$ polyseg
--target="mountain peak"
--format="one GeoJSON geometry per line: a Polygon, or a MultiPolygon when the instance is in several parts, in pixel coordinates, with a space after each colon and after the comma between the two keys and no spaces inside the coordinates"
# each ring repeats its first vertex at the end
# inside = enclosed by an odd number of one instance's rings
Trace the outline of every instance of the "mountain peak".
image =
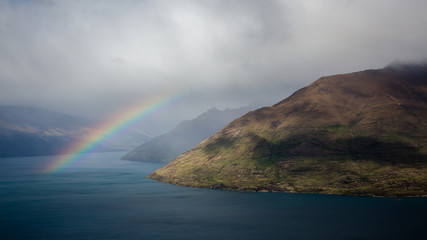
{"type": "Polygon", "coordinates": [[[213,108],[208,109],[207,113],[212,112],[219,112],[220,110],[215,107],[211,107],[213,108]]]}
{"type": "Polygon", "coordinates": [[[390,196],[394,195],[417,196],[427,194],[427,109],[427,74],[414,75],[403,71],[397,73],[386,68],[323,77],[296,92],[289,97],[271,107],[265,107],[248,113],[232,122],[219,132],[149,176],[160,181],[183,185],[200,187],[223,186],[221,188],[259,191],[304,192],[390,196]]]}

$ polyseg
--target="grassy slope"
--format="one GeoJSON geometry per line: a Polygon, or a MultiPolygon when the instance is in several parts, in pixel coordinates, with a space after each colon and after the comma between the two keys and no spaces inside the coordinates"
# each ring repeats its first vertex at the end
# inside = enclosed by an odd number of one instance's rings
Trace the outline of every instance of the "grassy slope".
{"type": "Polygon", "coordinates": [[[384,89],[384,84],[380,82],[389,77],[377,72],[335,76],[322,79],[299,91],[289,98],[270,108],[260,109],[234,121],[221,131],[152,174],[149,177],[160,181],[189,186],[219,188],[254,191],[307,192],[335,194],[394,196],[427,196],[427,130],[425,121],[427,112],[423,99],[413,98],[413,88],[409,94],[405,94],[407,84],[382,91],[378,94],[378,89],[384,89]],[[368,86],[379,82],[379,86],[368,86]],[[363,84],[363,78],[370,81],[363,84]]]}
{"type": "MultiPolygon", "coordinates": [[[[165,167],[153,173],[150,177],[162,181],[186,186],[219,188],[254,191],[311,192],[333,194],[376,195],[385,196],[412,196],[427,195],[427,172],[426,155],[421,154],[416,148],[395,140],[380,142],[375,139],[361,137],[357,138],[338,138],[334,141],[329,141],[327,145],[323,144],[326,136],[337,136],[329,133],[336,130],[334,126],[323,130],[322,137],[307,139],[302,135],[292,135],[291,140],[281,143],[280,147],[257,137],[231,140],[220,140],[213,143],[205,143],[192,150],[165,167]],[[412,159],[410,163],[406,162],[409,155],[412,159]],[[326,149],[326,153],[319,154],[319,152],[326,149]],[[292,151],[286,151],[286,145],[292,151]],[[360,154],[362,147],[365,151],[360,154]]],[[[416,138],[402,136],[411,140],[416,138]]]]}

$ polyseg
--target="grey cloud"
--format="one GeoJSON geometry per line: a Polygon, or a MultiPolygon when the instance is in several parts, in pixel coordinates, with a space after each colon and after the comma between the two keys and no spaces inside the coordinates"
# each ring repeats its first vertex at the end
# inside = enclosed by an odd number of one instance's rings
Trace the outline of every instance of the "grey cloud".
{"type": "Polygon", "coordinates": [[[356,71],[368,68],[381,68],[396,59],[409,60],[421,59],[427,57],[427,16],[423,13],[427,6],[427,2],[418,0],[408,1],[399,0],[349,1],[334,0],[274,1],[239,0],[177,1],[133,1],[59,1],[0,1],[0,104],[33,105],[76,115],[102,118],[144,98],[149,98],[167,90],[190,90],[191,94],[170,112],[158,116],[160,122],[176,122],[185,118],[191,118],[213,106],[221,108],[243,106],[252,102],[261,101],[273,103],[286,97],[294,91],[323,75],[356,71]]]}

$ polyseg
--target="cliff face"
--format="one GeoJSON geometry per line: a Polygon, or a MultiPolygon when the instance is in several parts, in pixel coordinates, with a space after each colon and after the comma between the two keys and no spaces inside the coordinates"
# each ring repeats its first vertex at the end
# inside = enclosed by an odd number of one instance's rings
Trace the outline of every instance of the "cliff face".
{"type": "Polygon", "coordinates": [[[160,181],[189,186],[261,191],[302,192],[313,192],[333,194],[345,194],[399,196],[412,196],[427,195],[427,70],[426,66],[408,67],[393,67],[382,69],[323,77],[271,107],[262,108],[251,112],[232,122],[220,131],[149,176],[160,181]]]}
{"type": "Polygon", "coordinates": [[[245,107],[243,108],[219,110],[215,108],[211,109],[192,120],[187,120],[182,122],[174,129],[164,134],[154,138],[138,147],[124,156],[121,159],[150,162],[168,162],[186,151],[187,151],[194,147],[203,140],[217,132],[234,119],[241,116],[246,113],[252,108],[249,107],[245,107]]]}

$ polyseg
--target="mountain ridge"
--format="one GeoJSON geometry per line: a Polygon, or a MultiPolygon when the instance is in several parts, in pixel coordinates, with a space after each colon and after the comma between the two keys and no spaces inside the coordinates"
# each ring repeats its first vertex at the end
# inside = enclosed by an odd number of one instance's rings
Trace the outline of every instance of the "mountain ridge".
{"type": "Polygon", "coordinates": [[[197,146],[148,176],[159,181],[188,186],[257,191],[306,192],[338,194],[392,196],[414,196],[427,195],[427,95],[427,68],[423,66],[416,68],[399,68],[389,66],[383,69],[364,71],[323,77],[296,92],[287,98],[270,107],[266,107],[253,111],[235,120],[211,137],[206,139],[197,146]]]}
{"type": "Polygon", "coordinates": [[[175,128],[168,132],[152,139],[144,143],[124,156],[121,159],[128,160],[151,162],[168,162],[182,153],[189,150],[206,138],[212,135],[234,119],[244,114],[253,108],[250,106],[241,108],[220,110],[214,107],[208,110],[192,120],[185,120],[179,123],[175,128]]]}

